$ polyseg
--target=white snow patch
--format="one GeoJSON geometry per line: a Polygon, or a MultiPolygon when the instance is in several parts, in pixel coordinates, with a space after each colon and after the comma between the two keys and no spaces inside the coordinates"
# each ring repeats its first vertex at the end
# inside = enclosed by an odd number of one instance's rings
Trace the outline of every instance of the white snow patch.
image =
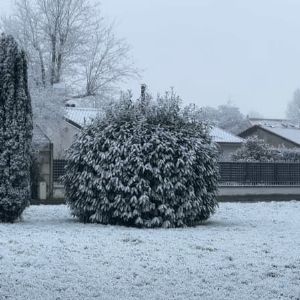
{"type": "Polygon", "coordinates": [[[120,227],[81,224],[71,218],[67,206],[33,206],[25,211],[23,220],[15,224],[0,224],[0,299],[45,299],[197,299],[300,299],[300,202],[283,202],[281,203],[221,203],[218,212],[205,225],[193,228],[164,230],[143,230],[120,227]]]}

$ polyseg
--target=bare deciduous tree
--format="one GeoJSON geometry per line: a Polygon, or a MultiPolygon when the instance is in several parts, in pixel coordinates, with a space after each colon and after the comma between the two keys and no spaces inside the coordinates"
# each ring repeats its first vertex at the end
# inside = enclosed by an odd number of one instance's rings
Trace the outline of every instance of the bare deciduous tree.
{"type": "Polygon", "coordinates": [[[87,31],[92,29],[91,26],[94,18],[93,17],[92,8],[87,0],[39,0],[37,3],[37,8],[41,18],[41,26],[48,40],[50,52],[50,84],[60,83],[63,70],[70,63],[74,62],[74,56],[82,54],[77,52],[79,47],[81,49],[88,36],[87,31]]]}
{"type": "Polygon", "coordinates": [[[85,83],[83,95],[94,95],[98,93],[103,94],[110,92],[117,83],[127,78],[139,74],[134,66],[130,57],[130,48],[125,41],[116,37],[114,33],[114,26],[104,20],[97,4],[94,6],[87,0],[16,0],[16,7],[15,14],[8,18],[2,20],[2,27],[5,31],[14,35],[27,52],[31,66],[33,78],[44,85],[59,83],[70,73],[79,81],[85,83]]]}
{"type": "Polygon", "coordinates": [[[43,88],[45,87],[35,87],[31,89],[31,94],[33,110],[33,118],[35,123],[39,124],[43,131],[49,134],[49,132],[56,132],[60,130],[58,130],[62,125],[62,121],[65,113],[64,102],[64,95],[61,95],[56,88],[49,87],[43,88]]]}
{"type": "Polygon", "coordinates": [[[244,130],[248,127],[248,122],[246,117],[240,112],[239,108],[229,103],[221,105],[216,108],[210,107],[204,107],[200,108],[195,105],[190,105],[185,108],[186,117],[190,118],[193,120],[208,122],[214,126],[217,126],[221,128],[236,134],[244,130]]]}
{"type": "Polygon", "coordinates": [[[14,36],[25,51],[28,58],[29,64],[29,74],[31,78],[36,83],[42,83],[45,87],[46,83],[46,74],[45,55],[46,57],[43,33],[40,26],[40,21],[39,16],[36,9],[32,6],[30,4],[28,0],[16,1],[16,7],[15,14],[10,17],[2,19],[1,26],[4,31],[14,36]]]}
{"type": "Polygon", "coordinates": [[[85,50],[86,56],[81,62],[86,80],[86,86],[85,95],[87,96],[94,95],[100,92],[103,93],[109,92],[114,88],[115,84],[129,77],[133,77],[138,75],[138,71],[134,66],[133,62],[129,55],[130,51],[130,47],[124,40],[116,38],[112,25],[106,27],[102,24],[97,26],[97,30],[92,33],[91,38],[85,50]]]}

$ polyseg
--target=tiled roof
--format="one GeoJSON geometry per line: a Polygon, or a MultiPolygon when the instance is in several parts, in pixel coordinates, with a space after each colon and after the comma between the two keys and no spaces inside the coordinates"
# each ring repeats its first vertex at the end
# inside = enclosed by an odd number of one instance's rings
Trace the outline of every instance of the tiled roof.
{"type": "Polygon", "coordinates": [[[233,134],[222,129],[217,127],[213,127],[211,131],[211,135],[212,135],[214,141],[218,143],[243,143],[244,140],[241,138],[233,134]]]}
{"type": "Polygon", "coordinates": [[[96,118],[102,115],[103,115],[103,111],[99,109],[91,108],[84,108],[70,107],[66,107],[66,111],[65,118],[70,121],[74,124],[78,125],[81,127],[89,124],[96,118]]]}

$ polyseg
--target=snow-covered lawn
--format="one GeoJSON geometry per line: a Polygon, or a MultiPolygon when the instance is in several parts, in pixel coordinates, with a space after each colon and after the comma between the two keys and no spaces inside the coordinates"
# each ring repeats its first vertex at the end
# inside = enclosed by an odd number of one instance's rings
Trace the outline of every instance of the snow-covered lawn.
{"type": "Polygon", "coordinates": [[[195,228],[162,230],[143,230],[108,226],[80,224],[70,217],[67,206],[33,206],[26,210],[23,221],[15,224],[0,224],[0,299],[36,299],[40,300],[55,299],[183,299],[198,299],[300,299],[300,202],[284,202],[280,203],[221,203],[217,214],[204,225],[195,228]]]}

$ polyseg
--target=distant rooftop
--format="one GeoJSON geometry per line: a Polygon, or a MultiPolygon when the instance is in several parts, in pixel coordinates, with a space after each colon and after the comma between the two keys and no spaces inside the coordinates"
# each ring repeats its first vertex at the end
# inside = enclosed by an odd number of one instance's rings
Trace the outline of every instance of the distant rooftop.
{"type": "Polygon", "coordinates": [[[284,119],[266,119],[250,118],[249,121],[251,125],[251,127],[254,126],[259,126],[264,129],[281,137],[299,145],[300,145],[300,125],[299,123],[284,119]]]}
{"type": "Polygon", "coordinates": [[[252,126],[257,125],[266,127],[271,128],[287,128],[300,129],[300,127],[299,123],[290,120],[284,119],[271,119],[253,118],[249,118],[249,121],[252,126]]]}
{"type": "MultiPolygon", "coordinates": [[[[66,120],[70,122],[73,126],[82,127],[88,125],[96,118],[103,115],[103,111],[99,109],[91,108],[66,107],[66,112],[65,116],[66,120]]],[[[245,140],[233,134],[222,129],[217,127],[213,127],[211,133],[214,141],[218,143],[241,143],[245,140]]]]}
{"type": "Polygon", "coordinates": [[[99,95],[95,96],[77,97],[75,97],[69,98],[69,99],[65,101],[65,104],[71,107],[88,108],[96,108],[100,109],[103,107],[107,106],[112,100],[111,98],[99,95]]]}
{"type": "Polygon", "coordinates": [[[72,124],[79,127],[82,127],[89,124],[95,119],[98,117],[103,115],[103,111],[99,109],[91,108],[85,108],[71,107],[67,107],[65,108],[66,112],[65,117],[67,121],[68,121],[72,124]]]}
{"type": "Polygon", "coordinates": [[[213,127],[211,133],[212,136],[214,141],[218,143],[243,143],[244,139],[241,138],[233,134],[222,129],[217,127],[213,127]]]}

